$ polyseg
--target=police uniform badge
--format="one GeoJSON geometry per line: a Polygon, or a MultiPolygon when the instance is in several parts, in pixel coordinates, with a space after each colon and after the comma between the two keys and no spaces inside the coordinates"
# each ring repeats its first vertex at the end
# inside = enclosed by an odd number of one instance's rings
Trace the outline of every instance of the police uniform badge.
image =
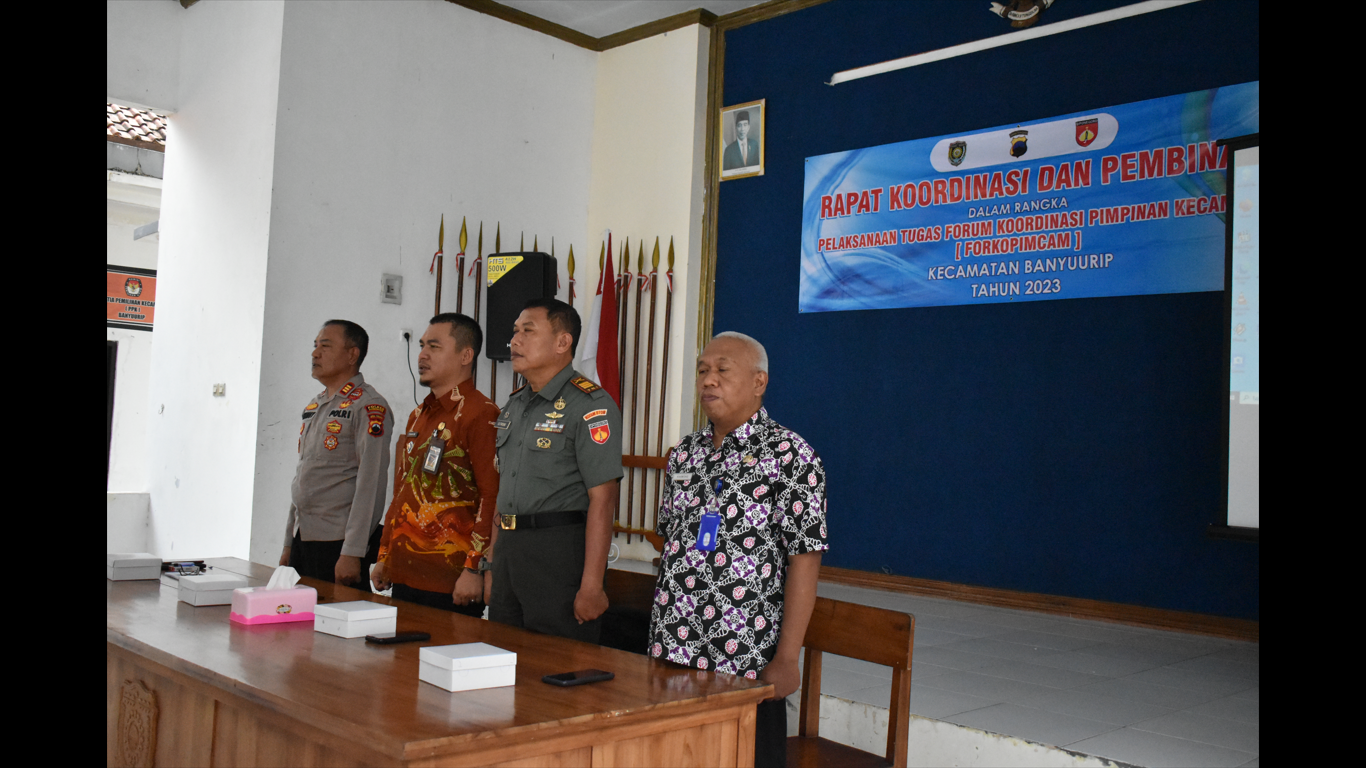
{"type": "Polygon", "coordinates": [[[1011,156],[1016,158],[1024,156],[1028,150],[1027,144],[1028,134],[1028,130],[1016,130],[1009,134],[1011,144],[1010,149],[1011,156]]]}
{"type": "Polygon", "coordinates": [[[1086,147],[1093,143],[1098,136],[1098,118],[1093,118],[1089,119],[1076,121],[1076,131],[1075,136],[1077,144],[1082,147],[1086,147]]]}
{"type": "Polygon", "coordinates": [[[537,439],[536,443],[537,447],[543,449],[547,449],[551,447],[552,443],[551,439],[544,437],[542,437],[537,439]]]}
{"type": "Polygon", "coordinates": [[[334,435],[327,435],[323,442],[325,446],[329,451],[334,450],[339,446],[339,439],[334,435]]]}
{"type": "Polygon", "coordinates": [[[967,141],[956,141],[950,143],[948,151],[948,161],[955,167],[961,165],[965,158],[967,147],[967,141]]]}
{"type": "Polygon", "coordinates": [[[342,426],[339,421],[333,420],[326,424],[326,431],[331,434],[339,434],[342,430],[342,426]]]}
{"type": "Polygon", "coordinates": [[[366,406],[368,420],[367,433],[374,437],[382,437],[384,434],[384,425],[383,423],[387,410],[384,405],[374,404],[366,406]]]}
{"type": "Polygon", "coordinates": [[[567,408],[567,404],[565,400],[561,397],[556,400],[553,405],[556,410],[563,410],[567,408]]]}

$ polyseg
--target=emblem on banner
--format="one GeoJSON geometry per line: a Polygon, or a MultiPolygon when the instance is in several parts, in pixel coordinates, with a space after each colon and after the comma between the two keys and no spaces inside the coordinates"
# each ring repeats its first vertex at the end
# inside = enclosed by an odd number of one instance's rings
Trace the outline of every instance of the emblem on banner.
{"type": "Polygon", "coordinates": [[[1014,157],[1022,157],[1028,150],[1027,144],[1028,134],[1028,130],[1019,130],[1009,133],[1011,143],[1010,154],[1014,157]]]}
{"type": "Polygon", "coordinates": [[[143,287],[141,280],[135,277],[128,277],[125,282],[124,289],[127,295],[131,297],[137,297],[142,293],[143,287]]]}
{"type": "Polygon", "coordinates": [[[1076,143],[1082,147],[1088,147],[1098,136],[1098,118],[1092,118],[1085,120],[1080,120],[1076,122],[1076,143]]]}
{"type": "Polygon", "coordinates": [[[1037,23],[1042,12],[1051,6],[1054,0],[1007,0],[1004,4],[992,1],[989,10],[1010,22],[1012,27],[1019,29],[1029,27],[1037,23]]]}
{"type": "Polygon", "coordinates": [[[965,158],[967,147],[966,141],[956,141],[949,144],[948,155],[948,160],[955,167],[961,165],[965,158]]]}

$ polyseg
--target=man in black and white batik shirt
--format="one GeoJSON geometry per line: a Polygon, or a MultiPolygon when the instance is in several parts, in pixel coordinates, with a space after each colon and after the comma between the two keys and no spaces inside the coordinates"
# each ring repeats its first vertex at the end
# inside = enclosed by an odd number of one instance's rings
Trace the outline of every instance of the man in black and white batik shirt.
{"type": "Polygon", "coordinates": [[[756,725],[756,766],[785,764],[786,710],[784,699],[800,686],[798,656],[815,599],[821,554],[827,547],[824,467],[813,449],[799,436],[770,419],[761,402],[768,383],[767,353],[756,340],[738,333],[723,333],[714,338],[697,360],[697,389],[709,426],[682,439],[670,457],[656,531],[665,539],[652,614],[650,655],[680,664],[772,682],[775,697],[760,705],[756,725]]]}

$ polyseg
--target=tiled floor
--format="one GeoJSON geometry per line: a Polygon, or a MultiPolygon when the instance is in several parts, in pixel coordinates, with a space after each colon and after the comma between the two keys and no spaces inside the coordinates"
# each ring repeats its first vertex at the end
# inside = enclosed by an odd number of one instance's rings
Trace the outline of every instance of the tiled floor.
{"type": "MultiPolygon", "coordinates": [[[[1255,766],[1259,764],[1259,644],[1233,641],[821,583],[818,593],[825,597],[908,612],[916,616],[911,703],[913,714],[1140,766],[1255,766]]],[[[889,704],[890,668],[828,655],[821,688],[824,694],[883,707],[889,704]]]]}

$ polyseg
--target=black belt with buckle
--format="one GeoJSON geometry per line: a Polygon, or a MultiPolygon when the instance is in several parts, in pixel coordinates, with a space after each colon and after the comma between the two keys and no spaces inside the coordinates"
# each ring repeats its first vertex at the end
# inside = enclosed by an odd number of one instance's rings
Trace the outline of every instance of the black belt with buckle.
{"type": "Polygon", "coordinates": [[[582,524],[586,522],[586,511],[566,511],[531,514],[515,515],[500,514],[498,522],[500,528],[504,530],[533,529],[539,529],[556,527],[568,525],[582,524]]]}

